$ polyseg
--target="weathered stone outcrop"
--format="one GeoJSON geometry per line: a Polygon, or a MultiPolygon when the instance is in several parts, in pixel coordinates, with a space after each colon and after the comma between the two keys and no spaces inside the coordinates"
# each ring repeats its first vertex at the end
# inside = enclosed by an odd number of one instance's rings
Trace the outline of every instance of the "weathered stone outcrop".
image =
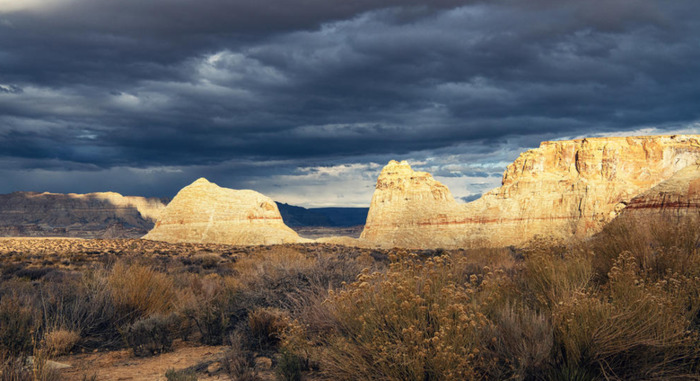
{"type": "Polygon", "coordinates": [[[376,189],[371,202],[366,224],[359,240],[374,242],[386,246],[411,247],[452,247],[461,245],[465,241],[464,222],[464,205],[456,202],[447,187],[434,179],[429,173],[413,171],[407,162],[391,161],[382,171],[377,179],[376,189]]]}
{"type": "Polygon", "coordinates": [[[659,218],[672,223],[676,223],[688,218],[696,220],[700,218],[700,165],[694,164],[676,172],[673,176],[648,190],[633,198],[627,206],[620,214],[618,219],[623,220],[631,218],[641,221],[652,221],[659,218]]]}
{"type": "Polygon", "coordinates": [[[390,162],[380,174],[366,224],[360,239],[382,245],[421,248],[520,245],[538,235],[564,239],[587,236],[597,232],[620,212],[636,196],[670,177],[677,171],[700,160],[700,135],[676,135],[615,138],[593,138],[564,141],[544,142],[538,148],[525,152],[508,167],[504,174],[501,187],[485,194],[479,199],[467,204],[456,203],[448,189],[426,173],[414,172],[407,163],[390,162]]]}
{"type": "Polygon", "coordinates": [[[264,245],[299,242],[304,241],[295,232],[285,225],[274,201],[260,193],[250,190],[236,190],[224,188],[201,178],[180,191],[167,206],[151,231],[143,239],[176,243],[180,242],[191,243],[214,243],[240,245],[264,245]]]}
{"type": "Polygon", "coordinates": [[[0,195],[0,236],[61,237],[98,238],[108,237],[113,238],[131,238],[140,237],[151,229],[165,205],[160,199],[126,196],[111,192],[106,192],[83,194],[68,194],[25,192],[16,192],[9,194],[0,195]]]}

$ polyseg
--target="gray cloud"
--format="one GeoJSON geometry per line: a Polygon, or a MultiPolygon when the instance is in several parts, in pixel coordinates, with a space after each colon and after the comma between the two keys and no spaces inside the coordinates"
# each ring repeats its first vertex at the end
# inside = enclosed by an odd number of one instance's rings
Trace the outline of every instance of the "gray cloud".
{"type": "MultiPolygon", "coordinates": [[[[537,146],[540,140],[630,131],[653,127],[659,132],[693,126],[700,118],[700,39],[700,23],[695,16],[700,9],[694,0],[664,1],[597,0],[593,1],[436,1],[429,7],[418,1],[214,1],[139,1],[35,0],[0,10],[0,158],[9,164],[4,191],[28,188],[37,181],[46,189],[85,191],[115,179],[114,186],[131,193],[168,195],[199,173],[221,178],[228,187],[254,186],[272,191],[284,183],[264,177],[293,176],[299,168],[351,165],[382,163],[391,158],[408,158],[460,187],[459,198],[486,191],[476,178],[496,179],[521,148],[537,146]],[[160,185],[145,185],[139,176],[161,179],[160,185]],[[178,168],[170,172],[154,172],[152,168],[178,168]]],[[[315,182],[317,188],[330,183],[322,179],[315,182]]]]}

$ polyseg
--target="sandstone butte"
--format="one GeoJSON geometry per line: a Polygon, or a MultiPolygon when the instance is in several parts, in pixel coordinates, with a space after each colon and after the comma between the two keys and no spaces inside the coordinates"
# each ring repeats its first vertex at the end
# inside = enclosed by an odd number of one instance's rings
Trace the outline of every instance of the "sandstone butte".
{"type": "Polygon", "coordinates": [[[700,158],[700,135],[597,138],[544,142],[537,148],[522,153],[505,171],[501,187],[486,193],[479,199],[466,204],[455,201],[448,188],[427,173],[413,171],[408,163],[392,161],[384,168],[378,178],[365,227],[358,243],[389,247],[424,248],[457,248],[461,247],[522,245],[536,236],[551,237],[556,239],[581,238],[598,232],[632,201],[634,197],[652,188],[685,167],[697,163],[700,158]]]}
{"type": "Polygon", "coordinates": [[[27,192],[16,192],[0,196],[0,236],[67,236],[87,238],[132,238],[139,237],[151,229],[165,206],[161,199],[127,196],[112,192],[105,192],[82,194],[66,194],[27,192]]]}
{"type": "Polygon", "coordinates": [[[266,245],[287,243],[304,242],[294,231],[285,225],[276,204],[272,199],[252,190],[234,190],[221,187],[201,177],[200,179],[180,190],[160,215],[153,229],[142,238],[150,240],[177,243],[211,243],[241,245],[266,245]]]}

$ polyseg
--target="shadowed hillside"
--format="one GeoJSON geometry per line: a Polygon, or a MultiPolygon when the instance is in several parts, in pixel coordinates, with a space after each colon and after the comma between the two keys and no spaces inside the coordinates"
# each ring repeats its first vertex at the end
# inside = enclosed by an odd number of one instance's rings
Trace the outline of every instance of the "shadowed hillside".
{"type": "Polygon", "coordinates": [[[0,236],[43,236],[93,238],[137,238],[148,232],[153,226],[165,204],[159,199],[127,196],[112,192],[81,194],[67,194],[24,192],[15,192],[10,194],[0,195],[0,236]]]}

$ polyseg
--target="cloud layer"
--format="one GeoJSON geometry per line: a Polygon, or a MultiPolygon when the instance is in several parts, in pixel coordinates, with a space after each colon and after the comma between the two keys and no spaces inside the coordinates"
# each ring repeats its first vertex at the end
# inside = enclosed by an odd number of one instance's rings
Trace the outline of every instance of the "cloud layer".
{"type": "Polygon", "coordinates": [[[419,1],[237,0],[161,0],[139,1],[37,0],[21,2],[0,0],[0,160],[3,164],[1,191],[36,190],[88,192],[109,187],[122,193],[172,196],[179,188],[203,174],[234,188],[252,187],[286,201],[310,205],[368,204],[374,175],[389,158],[406,158],[446,179],[457,197],[468,198],[495,186],[506,164],[523,148],[536,146],[541,140],[636,131],[696,130],[700,115],[700,23],[696,16],[700,8],[695,0],[661,1],[605,0],[581,1],[432,1],[430,7],[419,1]]]}

